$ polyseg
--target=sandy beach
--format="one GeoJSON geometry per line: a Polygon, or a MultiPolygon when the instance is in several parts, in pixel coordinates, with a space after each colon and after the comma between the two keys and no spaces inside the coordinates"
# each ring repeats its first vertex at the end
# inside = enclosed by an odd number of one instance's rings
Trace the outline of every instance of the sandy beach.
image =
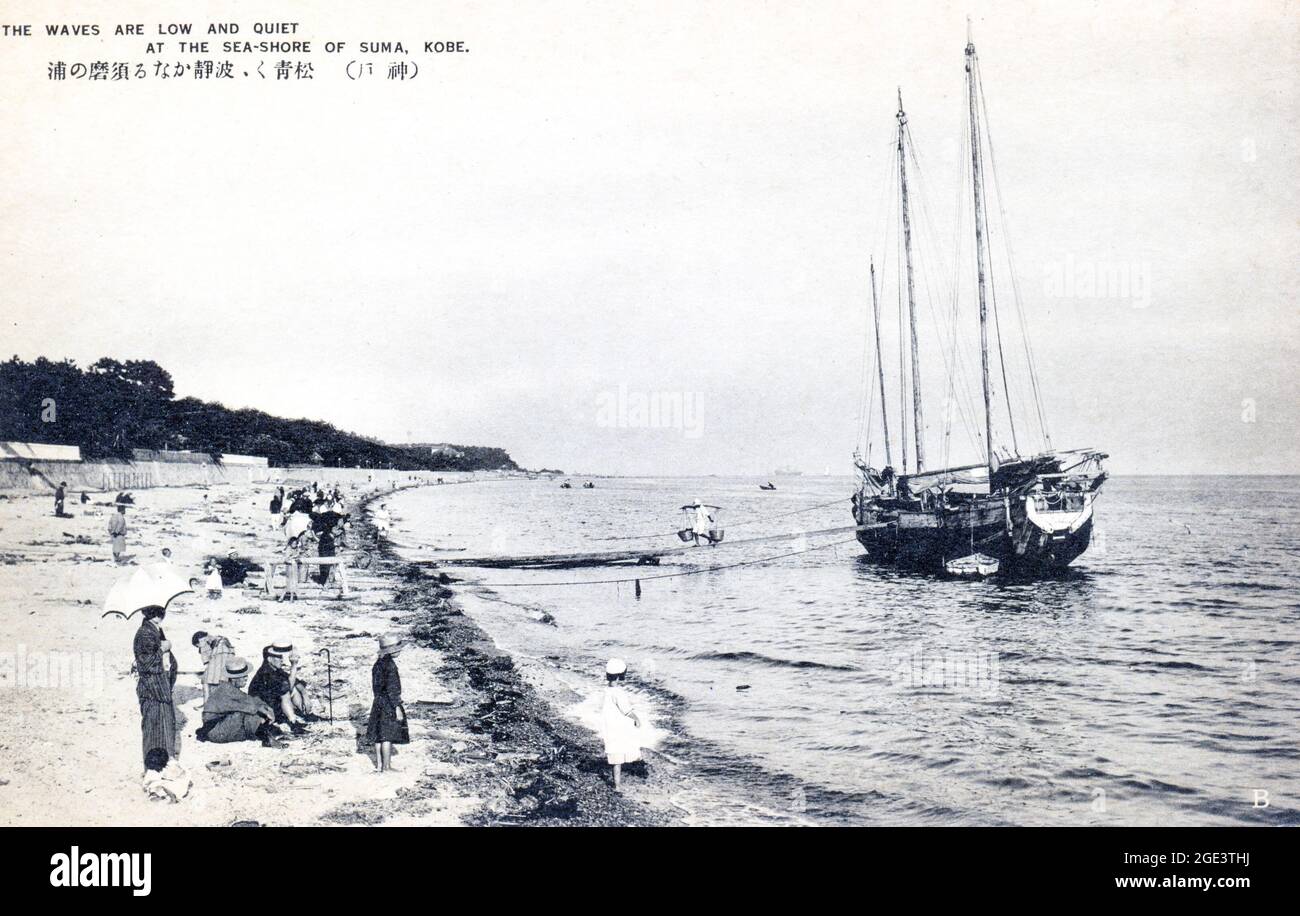
{"type": "Polygon", "coordinates": [[[195,782],[191,795],[176,805],[150,801],[141,789],[140,725],[130,644],[140,621],[101,616],[110,585],[141,564],[160,562],[169,547],[171,564],[183,578],[202,577],[203,563],[213,556],[256,562],[276,554],[281,538],[267,509],[274,484],[137,489],[128,517],[128,565],[113,564],[106,530],[113,494],[93,493],[86,505],[70,494],[67,517],[56,518],[50,495],[0,495],[0,604],[8,608],[0,627],[0,825],[255,825],[650,824],[666,818],[612,792],[596,736],[554,712],[456,603],[453,588],[400,561],[365,521],[365,500],[379,491],[344,488],[355,523],[353,543],[373,560],[368,569],[351,571],[349,598],[311,583],[298,603],[276,603],[264,595],[256,569],[244,585],[228,585],[218,600],[199,591],[176,598],[162,622],[180,665],[175,700],[183,719],[180,761],[195,782]],[[305,736],[287,738],[284,750],[251,743],[215,745],[194,739],[201,720],[200,659],[189,638],[197,629],[225,635],[254,667],[265,644],[291,641],[303,656],[304,675],[323,704],[327,696],[326,648],[331,659],[334,721],[315,722],[305,736]],[[371,702],[370,674],[378,635],[389,631],[410,637],[399,661],[413,740],[394,753],[395,772],[379,775],[358,742],[371,702]]]}

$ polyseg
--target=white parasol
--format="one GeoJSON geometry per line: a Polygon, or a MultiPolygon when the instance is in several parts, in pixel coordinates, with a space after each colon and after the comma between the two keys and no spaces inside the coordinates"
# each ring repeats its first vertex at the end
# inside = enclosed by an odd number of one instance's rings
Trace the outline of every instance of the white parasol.
{"type": "Polygon", "coordinates": [[[166,564],[159,563],[135,570],[130,576],[120,580],[112,586],[105,600],[103,618],[113,613],[127,620],[142,608],[155,605],[166,608],[177,595],[193,592],[189,584],[182,579],[166,564]]]}

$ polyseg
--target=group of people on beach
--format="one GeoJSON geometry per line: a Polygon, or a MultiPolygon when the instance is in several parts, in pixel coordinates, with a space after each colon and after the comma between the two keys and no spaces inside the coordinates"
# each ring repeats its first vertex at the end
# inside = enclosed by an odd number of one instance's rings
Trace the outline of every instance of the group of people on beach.
{"type": "MultiPolygon", "coordinates": [[[[201,659],[202,723],[193,734],[197,740],[221,744],[256,742],[267,748],[285,748],[287,739],[308,734],[310,724],[321,720],[316,699],[301,673],[299,653],[291,643],[280,640],[262,648],[261,667],[250,677],[250,665],[227,636],[199,629],[190,638],[201,659]]],[[[155,604],[140,609],[142,619],[133,641],[145,773],[142,781],[148,797],[176,801],[186,796],[192,783],[179,762],[181,745],[174,692],[179,671],[172,646],[163,629],[166,607],[155,604]]],[[[365,743],[370,747],[376,772],[392,771],[393,746],[411,741],[397,660],[403,645],[400,637],[385,634],[378,639],[378,655],[371,669],[372,705],[366,725],[365,743]]],[[[614,788],[621,789],[623,766],[640,760],[647,737],[646,724],[624,686],[628,669],[625,661],[613,657],[605,667],[606,685],[600,709],[600,724],[607,763],[612,767],[614,788]]],[[[287,543],[319,543],[323,522],[329,535],[347,520],[346,501],[337,489],[328,494],[318,488],[288,491],[278,488],[270,505],[285,530],[287,543]]],[[[386,528],[390,518],[382,503],[374,513],[386,528]]],[[[124,520],[127,502],[119,500],[114,518],[124,520]]],[[[123,551],[115,541],[115,557],[123,551]]],[[[209,578],[221,575],[214,567],[209,578]]]]}
{"type": "MultiPolygon", "coordinates": [[[[193,734],[197,740],[221,744],[256,742],[268,748],[285,748],[287,739],[308,734],[311,723],[321,721],[320,704],[301,674],[301,656],[291,643],[280,640],[262,648],[261,666],[250,676],[251,667],[227,636],[199,629],[190,637],[203,665],[197,674],[202,691],[202,722],[193,734]]],[[[144,764],[143,789],[150,798],[177,801],[187,796],[192,782],[180,764],[180,721],[174,697],[179,670],[173,646],[163,629],[167,598],[138,609],[142,620],[133,642],[144,764]]],[[[386,635],[379,638],[378,655],[372,669],[373,702],[365,733],[377,773],[391,770],[392,746],[410,741],[396,658],[403,644],[398,636],[386,635]]],[[[287,528],[295,516],[302,516],[308,524],[291,536],[319,544],[323,533],[329,537],[347,516],[346,501],[338,487],[329,493],[313,487],[287,492],[278,488],[271,505],[287,528]]],[[[115,558],[124,553],[125,510],[134,500],[120,493],[110,530],[115,558]]],[[[220,594],[220,567],[210,562],[206,586],[210,597],[220,594]]]]}
{"type": "Polygon", "coordinates": [[[248,682],[249,663],[237,655],[230,639],[201,630],[192,635],[192,643],[199,651],[204,667],[201,678],[204,697],[202,718],[203,724],[196,733],[197,739],[217,743],[259,740],[266,747],[281,747],[279,739],[287,728],[292,735],[306,734],[308,722],[320,720],[313,699],[299,672],[300,657],[291,643],[277,642],[262,648],[262,665],[248,682]]]}
{"type": "MultiPolygon", "coordinates": [[[[55,487],[54,494],[54,516],[61,518],[71,518],[71,514],[66,512],[64,508],[65,504],[68,485],[66,481],[62,481],[55,487]]],[[[79,496],[80,503],[84,505],[90,501],[88,494],[83,490],[79,496]]]]}
{"type": "MultiPolygon", "coordinates": [[[[283,553],[286,581],[284,590],[276,600],[292,601],[300,598],[299,585],[305,578],[306,558],[313,556],[326,558],[336,556],[338,549],[346,545],[346,539],[350,526],[350,515],[345,497],[338,486],[327,492],[314,484],[308,487],[287,491],[281,486],[273,496],[269,506],[274,526],[284,533],[283,553]]],[[[337,567],[331,564],[322,564],[315,580],[322,586],[333,585],[338,579],[337,567]]]]}
{"type": "MultiPolygon", "coordinates": [[[[316,700],[300,673],[300,656],[291,642],[276,642],[262,648],[262,664],[249,681],[250,666],[227,637],[201,630],[194,633],[191,642],[201,657],[202,723],[194,732],[196,740],[222,744],[256,741],[269,748],[285,748],[284,737],[307,735],[310,723],[321,721],[316,700]]],[[[134,637],[133,649],[140,711],[145,790],[151,797],[178,800],[177,787],[184,781],[188,792],[188,778],[179,764],[181,746],[174,692],[179,671],[172,646],[161,626],[167,610],[156,604],[141,609],[142,622],[134,637]]],[[[379,639],[377,660],[372,667],[373,700],[366,731],[366,741],[372,748],[377,772],[391,771],[392,745],[410,742],[396,658],[403,644],[399,636],[385,635],[379,639]]]]}

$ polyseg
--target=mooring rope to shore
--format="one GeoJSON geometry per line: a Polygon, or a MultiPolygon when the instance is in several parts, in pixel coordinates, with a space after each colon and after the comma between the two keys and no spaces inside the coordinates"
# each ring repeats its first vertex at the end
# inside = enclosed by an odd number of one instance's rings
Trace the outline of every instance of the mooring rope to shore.
{"type": "Polygon", "coordinates": [[[677,572],[615,579],[497,583],[472,580],[458,580],[464,585],[482,588],[527,587],[542,587],[588,585],[639,583],[646,581],[695,575],[760,564],[791,557],[822,549],[856,543],[856,538],[850,538],[786,553],[745,561],[677,572]]]}

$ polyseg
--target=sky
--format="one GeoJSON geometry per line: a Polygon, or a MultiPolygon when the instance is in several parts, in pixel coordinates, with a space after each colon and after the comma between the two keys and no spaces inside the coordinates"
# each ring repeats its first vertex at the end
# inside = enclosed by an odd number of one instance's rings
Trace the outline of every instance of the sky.
{"type": "MultiPolygon", "coordinates": [[[[592,473],[769,475],[777,466],[847,474],[859,440],[870,296],[868,261],[887,250],[897,90],[903,90],[937,251],[952,250],[961,190],[966,15],[971,17],[1018,282],[1054,446],[1102,448],[1116,473],[1300,473],[1297,397],[1300,127],[1300,13],[1283,0],[1213,3],[768,3],[756,2],[130,3],[5,3],[3,22],[33,24],[33,38],[0,37],[0,258],[4,350],[19,357],[154,359],[172,372],[178,393],[292,417],[310,417],[387,440],[504,446],[523,465],[592,473]],[[255,22],[299,22],[296,39],[313,41],[314,80],[50,82],[49,61],[236,59],[239,68],[283,55],[145,53],[159,23],[235,21],[248,41],[255,22]],[[344,64],[359,59],[383,72],[396,54],[359,54],[360,41],[401,41],[421,71],[413,81],[348,80],[344,64]],[[48,39],[45,23],[99,23],[100,38],[48,39]],[[425,56],[424,40],[464,40],[467,53],[425,56]],[[147,38],[112,36],[114,25],[144,23],[147,38]],[[1088,284],[1093,273],[1132,281],[1088,284]]],[[[937,453],[942,423],[941,353],[926,346],[927,446],[937,453]]],[[[957,260],[958,285],[969,304],[974,274],[957,260]]]]}

